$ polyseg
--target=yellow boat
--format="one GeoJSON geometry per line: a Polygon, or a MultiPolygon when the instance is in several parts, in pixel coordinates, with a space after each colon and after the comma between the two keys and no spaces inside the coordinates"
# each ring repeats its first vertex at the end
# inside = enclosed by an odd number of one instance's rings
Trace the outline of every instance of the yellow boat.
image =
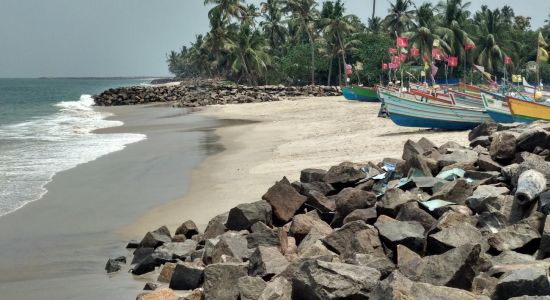
{"type": "Polygon", "coordinates": [[[509,104],[510,110],[514,117],[517,122],[531,122],[537,120],[550,120],[550,106],[546,105],[545,102],[539,103],[533,101],[529,101],[518,99],[507,95],[506,99],[509,104]]]}

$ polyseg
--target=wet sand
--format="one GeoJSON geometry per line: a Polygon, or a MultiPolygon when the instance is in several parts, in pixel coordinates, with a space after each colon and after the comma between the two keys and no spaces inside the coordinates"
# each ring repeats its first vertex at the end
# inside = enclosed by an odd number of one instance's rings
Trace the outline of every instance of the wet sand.
{"type": "Polygon", "coordinates": [[[425,136],[438,145],[451,140],[461,144],[467,144],[467,132],[445,132],[414,128],[398,127],[390,119],[377,118],[380,103],[364,103],[346,100],[342,97],[325,97],[321,98],[305,98],[301,100],[206,107],[195,114],[199,116],[219,118],[258,121],[250,124],[216,129],[214,133],[220,137],[219,143],[226,149],[222,152],[208,157],[192,171],[190,188],[186,195],[149,211],[130,225],[121,229],[119,233],[128,238],[140,237],[145,232],[166,224],[172,231],[189,218],[193,220],[203,229],[209,220],[216,215],[227,211],[240,203],[258,201],[274,182],[286,176],[292,181],[298,179],[300,170],[309,167],[328,168],[343,161],[365,162],[370,161],[378,162],[385,157],[400,157],[403,146],[407,139],[417,140],[425,136]]]}
{"type": "Polygon", "coordinates": [[[188,115],[182,109],[133,107],[118,107],[110,110],[118,114],[115,118],[125,122],[124,126],[102,130],[101,133],[118,132],[139,132],[149,136],[146,140],[128,145],[124,150],[112,153],[77,167],[57,174],[46,187],[48,191],[43,198],[29,204],[21,209],[0,218],[0,299],[133,299],[143,286],[143,280],[133,280],[127,269],[111,276],[106,275],[104,268],[107,258],[130,254],[123,248],[127,241],[114,233],[115,229],[126,225],[147,211],[170,200],[179,198],[187,191],[190,172],[207,154],[219,152],[221,148],[212,132],[212,128],[238,122],[218,120],[202,116],[188,115]]]}

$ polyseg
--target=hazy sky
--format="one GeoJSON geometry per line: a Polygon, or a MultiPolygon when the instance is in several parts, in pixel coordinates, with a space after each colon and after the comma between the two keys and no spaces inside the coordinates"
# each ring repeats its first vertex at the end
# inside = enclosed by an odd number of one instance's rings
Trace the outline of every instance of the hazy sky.
{"type": "MultiPolygon", "coordinates": [[[[207,8],[203,6],[203,0],[0,0],[0,77],[78,76],[111,76],[168,75],[164,56],[171,50],[177,49],[193,40],[195,35],[208,31],[207,8]]],[[[550,0],[472,0],[471,10],[475,12],[483,3],[492,8],[508,4],[512,6],[517,14],[531,16],[534,29],[542,26],[550,11],[550,0]]],[[[365,21],[372,14],[372,0],[345,0],[348,13],[355,13],[365,21]]],[[[388,0],[378,0],[376,12],[379,16],[385,15],[389,6],[388,0]]],[[[260,3],[262,0],[247,0],[251,3],[260,3]]],[[[421,4],[424,0],[416,0],[416,4],[421,4]]]]}

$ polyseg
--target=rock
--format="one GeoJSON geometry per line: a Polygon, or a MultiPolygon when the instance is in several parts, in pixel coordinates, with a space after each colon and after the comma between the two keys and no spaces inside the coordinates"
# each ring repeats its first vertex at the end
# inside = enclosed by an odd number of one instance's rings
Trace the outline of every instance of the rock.
{"type": "Polygon", "coordinates": [[[336,208],[336,204],[334,200],[332,199],[327,198],[324,194],[320,192],[315,190],[310,190],[308,196],[307,195],[306,205],[308,205],[318,210],[319,212],[324,213],[334,212],[336,208]]]}
{"type": "Polygon", "coordinates": [[[413,202],[419,200],[417,196],[407,191],[406,192],[398,188],[391,188],[393,189],[388,189],[384,195],[381,199],[377,204],[377,209],[380,214],[384,214],[393,217],[397,215],[398,208],[402,205],[409,202],[413,202]]]}
{"type": "Polygon", "coordinates": [[[489,149],[491,158],[496,161],[509,161],[515,157],[516,149],[516,137],[512,134],[504,132],[501,132],[494,135],[489,149]]]}
{"type": "Polygon", "coordinates": [[[183,262],[177,264],[172,275],[169,286],[171,289],[182,290],[191,290],[199,287],[203,280],[204,272],[204,268],[201,264],[193,263],[183,262]]]}
{"type": "Polygon", "coordinates": [[[385,278],[392,272],[396,269],[396,267],[391,260],[384,256],[378,256],[370,254],[357,253],[350,259],[345,262],[353,264],[364,266],[378,270],[381,274],[381,279],[385,278]]]}
{"type": "Polygon", "coordinates": [[[365,222],[369,224],[374,224],[375,220],[376,222],[377,214],[376,207],[370,207],[372,208],[361,209],[357,209],[353,211],[344,218],[343,223],[344,224],[350,223],[351,222],[360,220],[365,222]]]}
{"type": "Polygon", "coordinates": [[[357,253],[363,253],[383,256],[384,254],[381,241],[378,237],[378,231],[372,226],[367,224],[363,221],[355,221],[346,224],[325,237],[322,241],[326,245],[328,249],[333,251],[343,256],[348,256],[357,253]]]}
{"type": "Polygon", "coordinates": [[[111,273],[119,271],[121,268],[121,264],[126,264],[126,257],[122,256],[119,256],[121,257],[107,259],[109,260],[107,262],[105,268],[105,269],[107,273],[111,273]]]}
{"type": "Polygon", "coordinates": [[[490,246],[498,251],[514,250],[520,252],[527,251],[534,252],[537,248],[532,249],[539,240],[541,236],[539,232],[527,224],[516,224],[509,226],[492,235],[487,239],[490,246]]]}
{"type": "Polygon", "coordinates": [[[183,242],[172,242],[166,243],[159,247],[154,251],[152,256],[156,259],[163,261],[168,261],[178,259],[184,259],[196,250],[197,246],[197,242],[191,240],[187,240],[183,242]]]}
{"type": "Polygon", "coordinates": [[[526,205],[530,203],[543,192],[546,188],[547,183],[545,178],[543,174],[535,170],[528,170],[520,174],[515,194],[515,200],[521,205],[526,205]]]}
{"type": "Polygon", "coordinates": [[[203,290],[202,288],[198,288],[192,291],[184,297],[179,299],[180,300],[202,300],[204,299],[203,290]]]}
{"type": "Polygon", "coordinates": [[[247,203],[238,205],[230,210],[225,227],[230,230],[236,230],[234,231],[245,230],[249,230],[252,225],[257,222],[262,222],[267,225],[271,227],[272,219],[272,209],[270,205],[266,201],[263,200],[251,203],[247,203]]]}
{"type": "Polygon", "coordinates": [[[407,161],[407,165],[406,169],[408,169],[410,173],[413,169],[413,168],[417,170],[421,175],[421,176],[425,176],[429,177],[433,176],[432,169],[438,169],[438,168],[435,162],[431,163],[430,164],[430,160],[423,156],[419,155],[414,155],[408,160],[407,161]]]}
{"type": "Polygon", "coordinates": [[[249,268],[249,274],[252,276],[260,276],[266,278],[270,278],[275,275],[276,275],[285,270],[289,263],[281,253],[278,248],[272,247],[258,246],[255,250],[250,257],[249,268]]]}
{"type": "Polygon", "coordinates": [[[498,284],[498,279],[490,276],[485,273],[481,273],[475,277],[472,283],[472,292],[479,295],[483,295],[488,297],[492,296],[496,288],[497,282],[498,284]]]}
{"type": "MultiPolygon", "coordinates": [[[[477,162],[478,158],[478,153],[472,150],[466,149],[454,149],[452,153],[443,154],[440,158],[438,164],[440,168],[456,164],[471,165],[477,162]]],[[[440,150],[442,149],[440,146],[440,150]]]]}
{"type": "Polygon", "coordinates": [[[299,299],[367,299],[367,295],[376,285],[380,277],[380,272],[375,269],[367,267],[341,263],[326,262],[319,260],[311,260],[303,262],[292,280],[292,299],[299,299]]]}
{"type": "Polygon", "coordinates": [[[204,240],[214,238],[222,234],[228,230],[225,226],[229,213],[228,211],[227,213],[221,214],[211,219],[208,224],[204,232],[204,237],[203,235],[204,240]]]}
{"type": "Polygon", "coordinates": [[[150,282],[147,282],[144,287],[143,290],[146,290],[151,291],[156,290],[159,286],[158,284],[150,282]]]}
{"type": "Polygon", "coordinates": [[[470,141],[470,147],[474,148],[478,146],[481,146],[485,148],[489,148],[491,143],[490,137],[488,136],[480,136],[470,141]]]}
{"type": "Polygon", "coordinates": [[[458,204],[465,204],[467,198],[473,194],[473,187],[468,184],[464,179],[461,178],[456,180],[449,182],[445,184],[437,191],[433,195],[430,199],[437,199],[449,201],[458,204]]]}
{"type": "Polygon", "coordinates": [[[135,240],[130,240],[127,245],[126,248],[129,249],[135,249],[139,247],[140,244],[141,243],[135,240]]]}
{"type": "Polygon", "coordinates": [[[286,232],[281,229],[273,229],[269,227],[262,222],[258,222],[251,226],[252,232],[246,236],[248,248],[255,248],[260,245],[265,246],[274,246],[278,247],[282,249],[286,247],[284,241],[286,237],[286,232]]]}
{"type": "Polygon", "coordinates": [[[394,271],[392,274],[378,284],[370,294],[368,299],[391,300],[417,300],[434,299],[457,300],[489,300],[488,297],[479,296],[467,291],[459,289],[433,285],[426,283],[416,282],[412,281],[404,276],[398,271],[394,271]]]}
{"type": "Polygon", "coordinates": [[[545,221],[542,233],[541,240],[539,248],[539,255],[541,258],[545,258],[550,255],[550,218],[547,217],[545,221]]]}
{"type": "Polygon", "coordinates": [[[494,265],[507,265],[522,264],[531,262],[535,262],[535,258],[531,255],[523,254],[508,250],[506,250],[499,254],[499,255],[491,257],[491,263],[494,265]]]}
{"type": "Polygon", "coordinates": [[[180,296],[172,290],[168,288],[157,288],[157,289],[151,292],[142,293],[137,296],[136,300],[160,300],[158,299],[167,300],[179,300],[180,296]]]}
{"type": "Polygon", "coordinates": [[[177,235],[183,235],[188,239],[190,239],[193,235],[200,234],[196,225],[192,220],[188,220],[181,224],[177,229],[175,233],[177,235]]]}
{"type": "Polygon", "coordinates": [[[367,192],[359,189],[353,188],[344,188],[341,192],[334,196],[336,204],[336,210],[338,214],[342,217],[346,216],[353,211],[357,209],[361,209],[371,207],[375,204],[376,200],[375,194],[371,192],[367,192]]]}
{"type": "Polygon", "coordinates": [[[322,181],[323,181],[326,174],[328,174],[326,170],[319,169],[309,168],[301,171],[300,178],[300,182],[307,183],[322,181]]]}
{"type": "Polygon", "coordinates": [[[304,204],[307,198],[304,196],[299,194],[288,182],[285,177],[270,188],[266,194],[264,194],[262,198],[268,202],[272,207],[273,213],[277,219],[285,223],[292,219],[297,210],[304,204]]]}
{"type": "Polygon", "coordinates": [[[151,256],[154,251],[154,248],[137,248],[133,253],[133,258],[131,262],[132,266],[134,264],[136,264],[142,261],[146,258],[150,256],[151,256]]]}
{"type": "Polygon", "coordinates": [[[140,275],[154,271],[156,267],[160,265],[160,264],[156,259],[151,256],[153,255],[149,255],[142,260],[138,263],[131,269],[131,273],[135,275],[140,275]]]}
{"type": "Polygon", "coordinates": [[[502,167],[499,163],[494,161],[489,155],[485,155],[481,154],[478,159],[477,164],[478,165],[480,170],[485,171],[496,171],[500,172],[502,168],[502,167]]]}
{"type": "Polygon", "coordinates": [[[479,185],[476,189],[471,196],[466,199],[466,203],[470,209],[478,213],[481,213],[487,210],[486,206],[490,205],[498,209],[501,208],[494,204],[498,204],[500,194],[501,195],[509,194],[510,190],[508,188],[499,186],[487,185],[479,185]]]}
{"type": "Polygon", "coordinates": [[[532,152],[538,146],[542,146],[547,144],[548,138],[548,132],[540,128],[535,128],[526,130],[521,133],[517,139],[517,146],[519,150],[524,151],[532,152]]]}
{"type": "Polygon", "coordinates": [[[172,276],[176,267],[176,263],[174,263],[166,262],[162,267],[159,275],[157,279],[158,282],[166,283],[170,283],[172,276]]]}
{"type": "Polygon", "coordinates": [[[334,166],[329,169],[324,178],[324,181],[338,189],[354,186],[358,182],[366,177],[365,173],[359,169],[353,166],[348,162],[344,162],[337,166],[334,166]]]}
{"type": "Polygon", "coordinates": [[[317,219],[309,215],[305,214],[295,215],[290,226],[289,230],[289,234],[294,237],[295,237],[298,243],[309,233],[311,229],[315,227],[318,231],[326,235],[330,234],[332,232],[332,228],[325,222],[319,219],[317,219]]]}
{"type": "Polygon", "coordinates": [[[167,227],[163,226],[152,232],[148,232],[144,237],[140,243],[140,247],[149,248],[155,248],[163,244],[163,243],[167,243],[172,241],[170,233],[167,227]]]}
{"type": "Polygon", "coordinates": [[[240,298],[242,300],[255,300],[259,299],[266,286],[266,282],[259,277],[243,276],[238,279],[237,284],[239,290],[240,298]]]}
{"type": "Polygon", "coordinates": [[[221,264],[212,264],[205,267],[204,272],[204,282],[203,286],[205,299],[238,299],[239,295],[238,280],[240,278],[248,275],[248,269],[246,264],[242,263],[223,263],[221,264]]]}
{"type": "Polygon", "coordinates": [[[288,280],[283,277],[278,277],[267,283],[267,284],[262,293],[258,299],[261,300],[292,300],[292,288],[291,284],[288,280]]]}
{"type": "Polygon", "coordinates": [[[504,274],[498,281],[496,288],[495,295],[499,299],[505,299],[516,296],[522,296],[526,295],[533,296],[537,296],[550,295],[550,286],[548,282],[547,269],[540,267],[531,267],[512,271],[508,274],[504,274]]]}
{"type": "Polygon", "coordinates": [[[491,136],[496,132],[499,130],[499,124],[496,123],[491,121],[485,121],[485,122],[479,125],[473,129],[469,132],[468,137],[469,141],[471,141],[478,137],[483,136],[491,136]]]}
{"type": "Polygon", "coordinates": [[[293,182],[291,185],[297,192],[304,196],[308,197],[309,195],[312,191],[316,191],[324,195],[328,195],[333,193],[334,192],[334,188],[329,184],[325,182],[318,181],[316,182],[307,183],[297,182],[293,182]]]}
{"type": "Polygon", "coordinates": [[[425,242],[424,233],[424,227],[419,222],[413,221],[403,221],[393,220],[385,222],[381,222],[379,217],[379,220],[374,225],[378,230],[382,241],[391,249],[396,249],[396,245],[404,245],[416,252],[419,253],[423,252],[425,242]]]}
{"type": "MultiPolygon", "coordinates": [[[[219,241],[212,247],[211,254],[211,263],[217,263],[221,262],[224,255],[234,258],[238,261],[241,262],[248,257],[249,253],[248,251],[247,240],[244,236],[238,233],[232,232],[228,232],[218,237],[219,241]]],[[[206,252],[206,245],[205,250],[206,252]]]]}
{"type": "Polygon", "coordinates": [[[403,160],[408,161],[412,158],[419,155],[422,155],[425,151],[419,144],[409,139],[405,142],[402,157],[403,160]]]}
{"type": "Polygon", "coordinates": [[[438,147],[431,141],[425,137],[422,137],[417,143],[423,150],[424,154],[425,153],[434,149],[438,147]]]}
{"type": "Polygon", "coordinates": [[[440,254],[452,249],[468,244],[474,245],[478,244],[482,246],[482,252],[485,252],[489,248],[487,243],[479,230],[475,227],[467,223],[460,223],[456,225],[449,227],[429,236],[427,240],[428,246],[427,248],[430,253],[436,254],[440,254]]]}
{"type": "Polygon", "coordinates": [[[424,227],[425,231],[426,231],[434,227],[437,222],[437,220],[428,213],[419,207],[418,202],[409,202],[400,206],[396,219],[400,221],[416,221],[420,223],[424,227]]]}
{"type": "MultiPolygon", "coordinates": [[[[184,236],[186,235],[181,234],[177,234],[172,237],[172,242],[183,242],[187,240],[188,239],[184,236]]],[[[200,235],[196,235],[194,236],[198,236],[200,235]]]]}

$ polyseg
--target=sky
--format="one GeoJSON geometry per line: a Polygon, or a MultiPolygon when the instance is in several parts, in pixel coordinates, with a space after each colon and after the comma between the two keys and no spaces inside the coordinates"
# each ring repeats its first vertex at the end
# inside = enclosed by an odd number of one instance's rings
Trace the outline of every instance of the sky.
{"type": "MultiPolygon", "coordinates": [[[[169,76],[165,60],[167,53],[193,41],[196,34],[208,32],[207,7],[202,6],[204,0],[0,0],[0,77],[10,77],[14,78],[31,77],[142,76],[169,76]]],[[[550,0],[472,0],[471,11],[476,11],[483,3],[492,8],[510,5],[518,15],[532,16],[533,29],[542,26],[550,13],[550,0]]],[[[365,23],[372,13],[372,0],[344,0],[348,13],[357,14],[365,23]]],[[[385,16],[389,7],[388,0],[377,0],[376,15],[385,16]]],[[[248,3],[260,4],[261,0],[247,0],[248,3]]],[[[417,5],[430,0],[414,0],[417,5]]]]}

